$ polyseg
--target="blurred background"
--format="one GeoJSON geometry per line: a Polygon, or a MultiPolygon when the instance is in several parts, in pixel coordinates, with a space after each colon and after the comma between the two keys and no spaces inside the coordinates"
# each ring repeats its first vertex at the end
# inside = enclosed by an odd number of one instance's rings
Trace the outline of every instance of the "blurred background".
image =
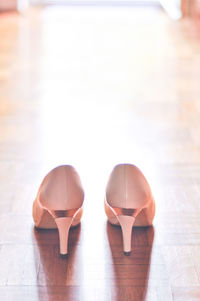
{"type": "Polygon", "coordinates": [[[7,301],[14,300],[34,300],[45,301],[72,300],[173,301],[196,301],[200,299],[200,201],[200,39],[200,2],[196,0],[78,0],[0,0],[0,267],[0,299],[7,301]],[[67,262],[58,257],[58,237],[56,231],[38,232],[34,229],[32,218],[32,204],[42,179],[54,167],[62,164],[73,164],[80,174],[85,190],[84,216],[80,227],[71,231],[70,242],[70,255],[67,262]],[[151,186],[157,209],[153,228],[133,229],[133,251],[130,257],[124,257],[121,251],[121,232],[107,224],[103,206],[105,187],[112,168],[119,163],[133,163],[141,169],[151,186]]]}

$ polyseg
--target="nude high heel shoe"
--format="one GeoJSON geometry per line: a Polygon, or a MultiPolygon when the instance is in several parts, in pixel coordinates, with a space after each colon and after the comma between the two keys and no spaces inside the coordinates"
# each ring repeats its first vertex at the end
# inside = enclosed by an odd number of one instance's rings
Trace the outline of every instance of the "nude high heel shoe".
{"type": "Polygon", "coordinates": [[[60,244],[60,254],[64,256],[68,254],[68,240],[69,230],[71,226],[75,226],[79,224],[82,216],[82,208],[84,197],[84,193],[80,179],[79,175],[73,167],[69,165],[62,165],[64,166],[59,166],[49,172],[44,179],[41,184],[36,198],[33,204],[33,217],[35,224],[37,228],[49,229],[53,229],[58,228],[60,244]]]}
{"type": "Polygon", "coordinates": [[[115,166],[111,174],[107,185],[106,192],[106,196],[104,205],[106,214],[110,223],[114,225],[120,225],[122,230],[123,243],[124,255],[130,255],[131,249],[132,226],[151,226],[155,213],[155,203],[151,191],[150,187],[147,181],[142,173],[136,166],[129,164],[120,164],[115,166]]]}

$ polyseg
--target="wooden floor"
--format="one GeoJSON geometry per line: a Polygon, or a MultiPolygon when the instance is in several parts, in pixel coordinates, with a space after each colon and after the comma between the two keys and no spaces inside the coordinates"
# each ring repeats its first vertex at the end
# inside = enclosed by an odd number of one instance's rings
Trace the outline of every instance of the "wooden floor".
{"type": "Polygon", "coordinates": [[[171,21],[159,8],[109,7],[80,8],[76,7],[50,7],[42,10],[35,9],[24,15],[0,14],[0,296],[0,300],[53,301],[67,300],[96,301],[144,301],[196,301],[200,299],[200,40],[187,23],[171,21]],[[67,260],[60,259],[58,252],[58,231],[35,231],[30,210],[38,188],[47,171],[60,164],[73,164],[81,176],[86,193],[84,214],[81,226],[70,231],[70,254],[67,260]],[[157,207],[154,226],[149,228],[134,228],[132,240],[133,251],[130,257],[124,257],[122,250],[122,241],[120,229],[107,224],[103,206],[105,186],[110,172],[114,165],[123,162],[129,162],[137,165],[146,176],[152,188],[157,207]]]}

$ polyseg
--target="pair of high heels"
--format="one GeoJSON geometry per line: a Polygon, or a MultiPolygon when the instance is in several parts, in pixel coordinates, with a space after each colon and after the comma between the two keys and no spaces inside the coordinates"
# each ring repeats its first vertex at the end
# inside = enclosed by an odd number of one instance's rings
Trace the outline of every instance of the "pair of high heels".
{"type": "MultiPolygon", "coordinates": [[[[60,244],[60,253],[62,257],[68,254],[68,236],[70,228],[79,224],[82,216],[83,210],[84,192],[79,175],[73,167],[69,165],[63,165],[55,168],[48,173],[40,185],[38,193],[33,205],[33,217],[36,228],[49,229],[58,228],[60,244]]],[[[133,226],[151,226],[155,213],[155,204],[150,187],[146,179],[140,170],[136,166],[129,164],[120,164],[114,167],[107,184],[106,193],[104,204],[106,214],[110,223],[114,225],[120,225],[122,230],[124,255],[129,255],[131,251],[131,244],[132,230],[133,226]]]]}

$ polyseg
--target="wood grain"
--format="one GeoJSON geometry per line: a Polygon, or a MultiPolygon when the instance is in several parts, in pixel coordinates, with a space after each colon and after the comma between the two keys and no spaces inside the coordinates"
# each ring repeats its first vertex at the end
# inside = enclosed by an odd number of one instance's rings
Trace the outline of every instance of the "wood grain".
{"type": "Polygon", "coordinates": [[[0,19],[0,227],[0,299],[7,301],[20,300],[35,301],[84,300],[141,301],[195,301],[200,299],[200,145],[200,107],[199,103],[200,87],[199,77],[200,45],[198,36],[185,21],[173,22],[157,7],[106,7],[52,7],[32,9],[25,15],[1,14],[0,19]],[[68,259],[62,260],[59,255],[57,230],[35,230],[32,218],[32,204],[42,179],[50,169],[61,164],[73,164],[81,176],[86,195],[82,222],[80,226],[70,230],[68,259]],[[114,165],[123,162],[135,163],[144,173],[152,188],[157,208],[154,226],[147,228],[133,228],[132,253],[130,257],[123,256],[121,230],[107,223],[103,207],[105,188],[109,174],[114,165]]]}

